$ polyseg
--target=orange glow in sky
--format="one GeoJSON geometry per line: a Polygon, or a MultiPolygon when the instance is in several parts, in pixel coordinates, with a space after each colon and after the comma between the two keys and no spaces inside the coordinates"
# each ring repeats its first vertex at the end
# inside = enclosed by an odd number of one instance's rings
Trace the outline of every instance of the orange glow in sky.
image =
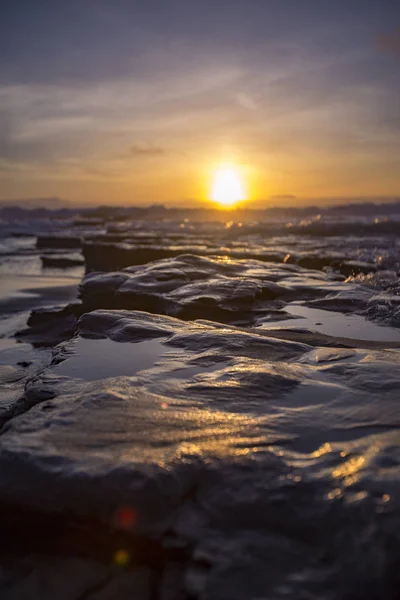
{"type": "Polygon", "coordinates": [[[379,2],[303,2],[288,0],[284,2],[219,0],[155,2],[37,2],[22,0],[9,4],[0,21],[1,39],[7,39],[7,48],[0,72],[0,200],[4,202],[30,200],[56,208],[62,205],[137,205],[165,204],[170,207],[234,207],[246,200],[246,209],[280,206],[297,206],[391,200],[400,197],[399,42],[399,3],[379,2]],[[47,36],[40,36],[36,25],[42,23],[47,36]]]}

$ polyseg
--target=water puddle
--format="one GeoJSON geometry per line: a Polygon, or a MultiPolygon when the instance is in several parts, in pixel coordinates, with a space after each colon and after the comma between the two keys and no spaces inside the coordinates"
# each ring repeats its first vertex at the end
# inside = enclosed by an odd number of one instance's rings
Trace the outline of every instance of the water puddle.
{"type": "Polygon", "coordinates": [[[275,321],[273,326],[269,323],[262,324],[262,328],[275,329],[289,328],[292,329],[304,329],[335,337],[342,337],[346,338],[370,341],[389,342],[400,342],[400,330],[375,324],[358,315],[347,315],[343,313],[311,308],[298,304],[288,304],[287,309],[290,313],[299,317],[298,319],[294,319],[279,321],[275,321]]]}
{"type": "Polygon", "coordinates": [[[167,351],[160,338],[134,343],[122,343],[107,339],[97,340],[81,338],[77,338],[74,344],[74,350],[65,360],[53,368],[55,374],[88,381],[92,381],[121,376],[134,376],[140,371],[151,368],[155,362],[167,351]]]}
{"type": "Polygon", "coordinates": [[[212,365],[186,363],[187,355],[178,356],[163,344],[166,338],[160,338],[137,342],[122,343],[107,339],[96,340],[83,338],[77,338],[71,351],[61,363],[52,367],[54,374],[87,381],[94,381],[112,377],[127,376],[134,376],[140,372],[150,370],[160,362],[160,370],[153,372],[151,377],[155,379],[159,377],[171,379],[191,379],[199,375],[216,371],[224,368],[229,363],[219,361],[212,365]]]}
{"type": "Polygon", "coordinates": [[[343,387],[335,384],[324,381],[322,379],[319,381],[311,381],[303,382],[293,391],[286,394],[281,398],[279,400],[279,407],[283,408],[284,407],[291,409],[295,408],[310,407],[320,404],[323,405],[337,398],[343,391],[343,387]]]}

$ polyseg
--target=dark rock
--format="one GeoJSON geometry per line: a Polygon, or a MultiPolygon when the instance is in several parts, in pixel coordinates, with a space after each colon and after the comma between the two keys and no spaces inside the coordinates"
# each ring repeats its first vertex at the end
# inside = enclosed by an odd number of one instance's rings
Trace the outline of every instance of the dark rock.
{"type": "Polygon", "coordinates": [[[79,266],[84,266],[84,260],[79,258],[74,258],[66,256],[43,255],[39,258],[41,258],[42,264],[44,268],[67,268],[79,266]]]}
{"type": "Polygon", "coordinates": [[[37,238],[37,248],[42,249],[46,248],[69,249],[78,249],[82,248],[82,239],[81,237],[54,235],[53,236],[49,235],[44,236],[40,234],[37,238]]]}
{"type": "Polygon", "coordinates": [[[171,318],[129,311],[98,311],[81,316],[78,326],[79,336],[55,349],[53,363],[30,380],[15,416],[1,430],[0,535],[9,542],[3,548],[4,575],[1,592],[7,598],[37,598],[23,595],[44,580],[53,582],[54,590],[73,598],[121,596],[122,600],[137,592],[162,598],[168,584],[172,598],[196,597],[206,600],[238,600],[261,597],[317,597],[358,598],[361,584],[363,598],[396,599],[399,581],[396,558],[400,549],[398,534],[398,476],[400,457],[397,441],[399,364],[396,351],[324,350],[321,354],[307,346],[212,323],[188,323],[171,318]],[[122,548],[126,572],[117,574],[108,566],[116,551],[122,548]],[[159,344],[157,353],[143,369],[135,367],[153,343],[159,344]],[[110,378],[107,371],[111,364],[119,365],[122,354],[127,372],[110,378]],[[88,341],[96,349],[95,372],[88,372],[88,341]],[[70,561],[76,561],[76,577],[72,579],[70,561]]]}
{"type": "Polygon", "coordinates": [[[74,334],[78,319],[84,311],[81,303],[75,302],[63,307],[49,307],[32,311],[27,322],[28,327],[16,333],[17,339],[29,342],[37,346],[52,346],[68,339],[74,334]]]}
{"type": "Polygon", "coordinates": [[[182,253],[180,250],[173,250],[166,248],[162,248],[131,246],[121,244],[93,243],[85,243],[83,247],[83,253],[88,271],[112,271],[124,268],[133,265],[141,265],[150,262],[162,259],[175,257],[182,253]]]}
{"type": "MultiPolygon", "coordinates": [[[[89,310],[100,308],[121,308],[133,310],[144,310],[160,314],[170,314],[186,320],[201,318],[230,323],[253,323],[263,314],[270,314],[272,318],[282,306],[282,298],[292,296],[291,288],[280,283],[291,277],[306,278],[311,274],[293,265],[279,265],[257,261],[221,260],[190,255],[180,255],[179,257],[157,261],[143,265],[133,266],[115,273],[91,273],[86,276],[80,287],[80,296],[85,307],[89,310]]],[[[314,273],[314,277],[325,283],[326,275],[314,273]]]]}

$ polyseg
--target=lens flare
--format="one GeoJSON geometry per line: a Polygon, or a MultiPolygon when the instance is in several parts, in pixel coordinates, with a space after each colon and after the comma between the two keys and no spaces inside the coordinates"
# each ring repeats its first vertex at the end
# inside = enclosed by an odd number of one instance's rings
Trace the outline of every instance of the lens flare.
{"type": "Polygon", "coordinates": [[[245,193],[243,184],[238,170],[229,165],[224,165],[215,172],[211,194],[211,199],[216,202],[222,207],[228,208],[232,208],[239,202],[245,199],[245,193]]]}
{"type": "Polygon", "coordinates": [[[131,557],[129,552],[123,549],[120,549],[115,552],[113,559],[113,563],[117,566],[121,567],[125,567],[129,565],[131,557]]]}
{"type": "Polygon", "coordinates": [[[118,508],[115,512],[114,517],[115,525],[120,529],[130,529],[134,527],[136,523],[138,518],[137,511],[133,508],[129,506],[123,506],[118,508]]]}

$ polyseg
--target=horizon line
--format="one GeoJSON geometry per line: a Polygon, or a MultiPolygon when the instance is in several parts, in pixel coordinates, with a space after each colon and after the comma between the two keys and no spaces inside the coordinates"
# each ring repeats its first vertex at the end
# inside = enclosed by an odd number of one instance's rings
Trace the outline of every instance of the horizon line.
{"type": "MultiPolygon", "coordinates": [[[[264,206],[259,206],[264,202],[276,201],[284,197],[275,197],[268,200],[242,203],[232,208],[223,208],[208,201],[198,201],[195,205],[181,204],[175,204],[171,205],[167,202],[152,202],[147,204],[76,202],[54,197],[15,199],[0,199],[0,210],[7,208],[19,208],[23,210],[44,210],[53,211],[83,209],[90,210],[101,208],[130,210],[129,209],[145,210],[152,209],[179,211],[179,210],[223,212],[227,213],[245,211],[300,210],[306,210],[312,208],[318,208],[322,210],[355,206],[359,204],[365,204],[371,206],[387,205],[400,203],[400,195],[398,196],[377,196],[363,197],[359,196],[347,197],[331,197],[309,198],[307,204],[275,204],[264,206]],[[49,206],[50,202],[55,202],[56,206],[49,206]],[[335,199],[342,201],[335,203],[335,199]]],[[[285,196],[286,200],[294,201],[301,199],[294,196],[285,196]]],[[[189,200],[186,202],[194,202],[189,200]]]]}

